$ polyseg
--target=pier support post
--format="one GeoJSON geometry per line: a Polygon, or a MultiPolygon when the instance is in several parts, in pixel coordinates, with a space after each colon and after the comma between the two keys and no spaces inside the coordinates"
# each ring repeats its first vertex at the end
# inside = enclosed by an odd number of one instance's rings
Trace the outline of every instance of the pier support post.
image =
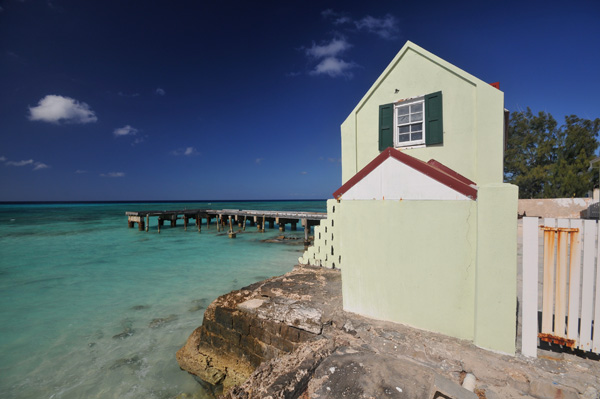
{"type": "Polygon", "coordinates": [[[304,247],[306,251],[310,245],[309,234],[310,236],[310,225],[308,220],[307,219],[303,219],[302,222],[302,224],[304,228],[304,247]]]}
{"type": "Polygon", "coordinates": [[[140,221],[138,223],[138,231],[144,231],[145,229],[145,224],[143,220],[143,219],[140,218],[140,221]]]}
{"type": "Polygon", "coordinates": [[[176,227],[177,215],[172,215],[171,218],[171,227],[176,227]]]}
{"type": "Polygon", "coordinates": [[[188,219],[187,215],[184,215],[184,231],[187,231],[188,219]]]}
{"type": "Polygon", "coordinates": [[[279,231],[284,232],[285,230],[285,223],[281,222],[279,225],[279,231]]]}
{"type": "Polygon", "coordinates": [[[297,231],[297,224],[296,222],[292,222],[291,225],[291,230],[293,231],[297,231]]]}
{"type": "Polygon", "coordinates": [[[128,228],[133,228],[134,226],[134,222],[133,222],[129,220],[128,221],[128,228]]]}
{"type": "Polygon", "coordinates": [[[160,216],[158,219],[158,232],[160,235],[160,230],[163,223],[163,220],[160,216]]]}
{"type": "Polygon", "coordinates": [[[198,214],[196,220],[197,227],[198,229],[198,233],[202,232],[201,231],[201,225],[202,220],[200,214],[198,214]]]}
{"type": "Polygon", "coordinates": [[[146,227],[145,231],[148,232],[149,230],[149,214],[147,214],[146,217],[146,227]]]}
{"type": "Polygon", "coordinates": [[[229,223],[230,229],[228,234],[229,238],[236,238],[236,234],[237,233],[233,232],[233,227],[232,218],[233,217],[229,216],[229,223]]]}
{"type": "Polygon", "coordinates": [[[244,216],[243,225],[243,226],[242,230],[245,231],[246,225],[247,216],[244,216]]]}
{"type": "Polygon", "coordinates": [[[207,214],[206,218],[207,224],[207,229],[209,228],[211,220],[211,216],[207,214]]]}

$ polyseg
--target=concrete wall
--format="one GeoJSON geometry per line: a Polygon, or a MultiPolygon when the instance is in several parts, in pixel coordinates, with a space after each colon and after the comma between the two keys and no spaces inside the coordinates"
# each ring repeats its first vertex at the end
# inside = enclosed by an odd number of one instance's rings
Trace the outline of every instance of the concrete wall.
{"type": "Polygon", "coordinates": [[[339,205],[339,223],[343,233],[340,246],[344,265],[342,273],[343,301],[345,310],[379,319],[393,321],[470,340],[474,339],[474,294],[476,247],[476,203],[472,201],[392,201],[388,200],[356,201],[342,201],[339,205]]]}
{"type": "Polygon", "coordinates": [[[343,263],[342,281],[344,309],[373,318],[392,321],[469,340],[482,347],[509,354],[515,354],[516,315],[517,235],[516,215],[518,190],[516,186],[505,184],[496,184],[480,187],[477,201],[370,200],[360,201],[341,201],[337,208],[336,225],[341,233],[337,243],[343,263]]]}
{"type": "Polygon", "coordinates": [[[379,105],[435,92],[442,91],[443,101],[443,144],[424,148],[406,149],[407,153],[425,161],[434,158],[454,170],[479,184],[498,183],[503,182],[503,125],[504,96],[502,92],[408,41],[343,123],[341,127],[342,143],[342,181],[345,182],[379,154],[378,143],[378,127],[379,105]]]}
{"type": "Polygon", "coordinates": [[[518,204],[518,214],[533,217],[580,218],[581,212],[587,209],[592,202],[592,198],[559,198],[557,199],[519,199],[518,204]]]}
{"type": "Polygon", "coordinates": [[[341,268],[341,257],[339,249],[339,225],[337,216],[339,208],[336,201],[332,199],[327,201],[327,219],[322,220],[318,226],[314,226],[314,236],[313,245],[308,248],[298,260],[299,264],[305,265],[320,266],[330,268],[341,268]]]}
{"type": "Polygon", "coordinates": [[[342,282],[344,309],[370,317],[397,322],[470,340],[484,348],[511,354],[515,354],[516,314],[517,206],[518,190],[516,186],[503,184],[504,108],[502,92],[408,41],[342,125],[342,181],[346,182],[379,154],[378,141],[379,105],[442,90],[444,139],[442,145],[402,150],[408,154],[425,161],[433,158],[478,184],[478,201],[434,200],[343,200],[336,204],[334,253],[343,259],[342,282]]]}

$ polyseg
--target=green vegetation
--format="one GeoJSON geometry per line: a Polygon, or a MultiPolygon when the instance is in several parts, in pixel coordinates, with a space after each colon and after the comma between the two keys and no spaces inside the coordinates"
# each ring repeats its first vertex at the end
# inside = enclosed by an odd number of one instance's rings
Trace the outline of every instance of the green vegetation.
{"type": "Polygon", "coordinates": [[[511,113],[509,128],[509,137],[505,154],[504,177],[506,182],[519,185],[519,198],[556,198],[581,197],[594,187],[598,187],[598,170],[588,171],[591,160],[595,158],[595,152],[599,144],[597,138],[600,127],[600,119],[591,120],[579,118],[575,115],[565,116],[565,123],[559,127],[552,115],[544,112],[534,115],[528,107],[526,112],[520,111],[511,113]]]}

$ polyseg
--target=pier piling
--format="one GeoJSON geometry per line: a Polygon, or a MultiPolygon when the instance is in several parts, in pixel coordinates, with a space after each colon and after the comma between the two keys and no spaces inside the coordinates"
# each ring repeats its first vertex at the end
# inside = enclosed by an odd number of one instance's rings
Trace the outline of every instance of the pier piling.
{"type": "Polygon", "coordinates": [[[171,221],[171,227],[177,227],[177,219],[183,219],[184,230],[187,230],[190,219],[194,219],[199,233],[202,227],[202,218],[206,218],[206,225],[208,229],[213,218],[216,218],[217,232],[224,230],[228,220],[229,228],[228,235],[234,239],[238,232],[234,232],[233,225],[237,224],[241,231],[246,231],[246,226],[249,220],[251,226],[257,226],[257,232],[265,232],[268,222],[270,230],[277,224],[280,231],[285,231],[286,224],[290,224],[290,229],[296,232],[298,221],[305,230],[304,239],[305,247],[311,244],[310,228],[319,224],[320,220],[326,219],[327,214],[320,212],[288,212],[253,210],[223,209],[224,210],[196,209],[194,210],[170,211],[144,211],[126,212],[128,219],[128,227],[133,228],[137,222],[139,231],[149,231],[150,217],[157,217],[157,230],[159,234],[166,220],[171,221]]]}

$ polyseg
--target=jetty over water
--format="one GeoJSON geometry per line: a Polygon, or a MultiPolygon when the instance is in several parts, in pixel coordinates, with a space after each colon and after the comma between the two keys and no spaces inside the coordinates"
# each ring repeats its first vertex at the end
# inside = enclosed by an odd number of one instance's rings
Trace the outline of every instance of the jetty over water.
{"type": "Polygon", "coordinates": [[[184,229],[187,230],[190,220],[194,221],[195,228],[201,232],[204,219],[207,228],[210,228],[211,222],[215,220],[218,232],[228,225],[230,238],[235,238],[234,225],[245,231],[247,224],[257,227],[258,231],[264,232],[267,223],[271,229],[278,225],[280,231],[285,231],[285,226],[289,224],[292,231],[296,230],[299,222],[304,229],[305,233],[305,245],[308,241],[311,227],[319,224],[321,220],[327,218],[327,212],[276,211],[260,210],[219,209],[183,209],[185,210],[145,211],[129,211],[125,213],[128,218],[128,227],[133,228],[137,222],[139,231],[149,231],[150,217],[157,218],[158,233],[166,222],[170,222],[170,227],[177,227],[177,220],[183,220],[184,229]]]}

